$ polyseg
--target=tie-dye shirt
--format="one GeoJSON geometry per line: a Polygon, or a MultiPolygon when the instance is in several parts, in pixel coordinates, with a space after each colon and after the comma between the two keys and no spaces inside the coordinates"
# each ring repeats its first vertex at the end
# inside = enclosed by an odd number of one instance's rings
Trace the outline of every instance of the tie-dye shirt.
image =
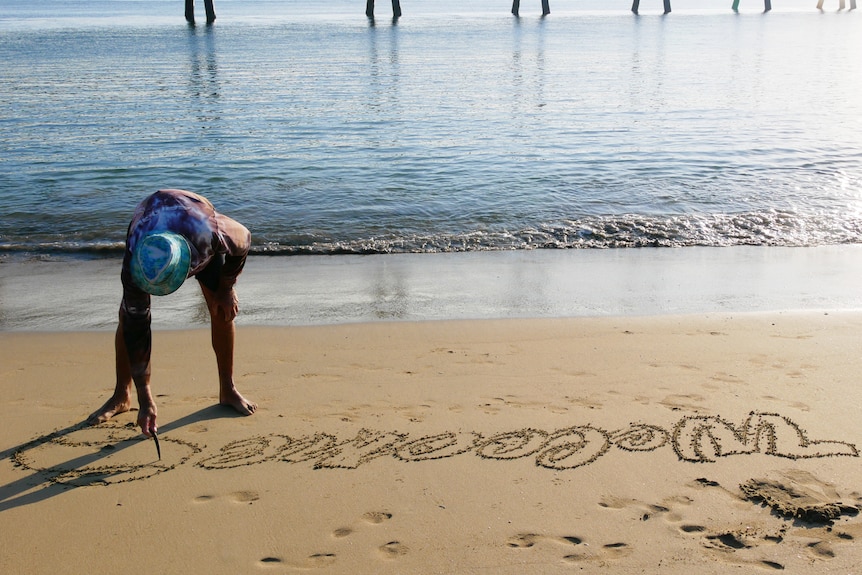
{"type": "Polygon", "coordinates": [[[133,250],[140,238],[152,231],[169,231],[182,235],[189,244],[191,259],[189,277],[200,274],[199,279],[212,290],[230,289],[243,269],[250,246],[250,233],[243,225],[217,212],[206,198],[188,191],[170,189],[159,191],[143,200],[135,210],[128,230],[122,272],[123,298],[120,308],[124,328],[123,333],[131,365],[133,375],[141,375],[149,370],[151,350],[151,332],[150,295],[136,286],[132,280],[129,267],[133,250]]]}

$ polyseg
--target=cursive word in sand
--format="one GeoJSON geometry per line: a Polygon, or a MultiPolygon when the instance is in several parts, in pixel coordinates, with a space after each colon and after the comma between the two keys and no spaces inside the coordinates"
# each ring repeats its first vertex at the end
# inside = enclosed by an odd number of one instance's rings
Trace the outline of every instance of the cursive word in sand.
{"type": "Polygon", "coordinates": [[[788,418],[778,414],[753,412],[738,425],[717,416],[685,416],[670,429],[655,425],[634,423],[623,429],[610,431],[591,425],[574,426],[550,431],[526,428],[487,436],[476,432],[449,431],[414,438],[405,433],[361,429],[354,437],[343,439],[328,433],[300,436],[277,435],[255,436],[231,442],[212,455],[194,463],[206,469],[221,469],[267,462],[309,463],[316,469],[338,468],[353,469],[381,457],[393,457],[406,462],[436,460],[469,454],[488,460],[509,460],[531,458],[537,466],[557,470],[570,470],[591,464],[614,448],[630,452],[649,452],[670,446],[681,461],[711,462],[720,457],[757,453],[793,459],[839,456],[859,457],[857,447],[850,442],[809,440],[804,430],[788,418]]]}
{"type": "Polygon", "coordinates": [[[190,461],[200,469],[215,470],[264,464],[306,464],[315,469],[354,469],[383,457],[410,463],[473,455],[487,461],[531,460],[538,467],[562,471],[575,469],[591,464],[616,450],[647,453],[670,448],[680,461],[698,463],[714,462],[723,457],[757,454],[793,459],[860,455],[854,443],[838,440],[812,440],[802,428],[789,418],[776,413],[752,412],[738,424],[717,416],[684,416],[669,428],[645,423],[633,423],[624,428],[610,431],[593,425],[578,425],[552,430],[526,428],[490,434],[468,431],[448,431],[418,436],[396,431],[361,429],[353,435],[344,437],[329,433],[291,436],[280,434],[258,435],[232,441],[212,451],[176,437],[176,433],[162,435],[164,462],[154,461],[155,449],[132,425],[121,427],[111,424],[79,429],[67,434],[50,434],[27,444],[13,454],[13,460],[18,466],[44,474],[49,481],[74,485],[117,483],[147,478],[176,468],[190,461]]]}

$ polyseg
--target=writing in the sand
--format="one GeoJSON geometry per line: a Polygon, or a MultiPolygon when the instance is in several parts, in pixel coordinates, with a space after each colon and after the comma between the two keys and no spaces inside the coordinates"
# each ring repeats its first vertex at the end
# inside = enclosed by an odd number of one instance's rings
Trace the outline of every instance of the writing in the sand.
{"type": "Polygon", "coordinates": [[[315,469],[354,469],[383,457],[409,462],[440,460],[461,456],[474,456],[490,461],[531,460],[537,467],[555,470],[572,470],[591,464],[615,451],[648,453],[670,448],[680,461],[698,463],[714,462],[723,457],[757,454],[794,459],[860,455],[854,443],[838,440],[814,440],[792,419],[776,413],[751,412],[742,421],[735,423],[718,416],[684,416],[669,428],[645,423],[633,423],[624,428],[611,431],[589,424],[550,430],[527,428],[490,434],[473,431],[447,431],[418,436],[400,432],[363,429],[348,436],[325,433],[302,435],[257,435],[233,441],[216,449],[210,450],[172,434],[162,435],[164,460],[153,461],[146,442],[132,425],[122,426],[112,423],[52,433],[34,440],[17,450],[12,457],[18,466],[43,474],[48,481],[73,485],[109,484],[144,479],[176,468],[189,462],[202,469],[215,470],[266,464],[305,464],[315,469]],[[74,458],[63,460],[71,448],[74,458]]]}

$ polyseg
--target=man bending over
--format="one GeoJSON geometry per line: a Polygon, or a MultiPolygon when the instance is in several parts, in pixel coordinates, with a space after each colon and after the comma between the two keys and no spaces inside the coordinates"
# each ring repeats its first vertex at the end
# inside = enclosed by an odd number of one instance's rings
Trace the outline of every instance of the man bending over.
{"type": "Polygon", "coordinates": [[[132,383],[136,390],[139,408],[137,423],[147,437],[155,433],[157,412],[150,386],[151,364],[151,295],[167,295],[177,290],[188,277],[195,276],[201,288],[211,317],[212,346],[215,352],[219,379],[219,403],[230,406],[243,415],[251,415],[258,406],[238,393],[233,381],[234,321],[238,311],[238,300],[233,287],[244,266],[252,237],[243,225],[217,212],[206,198],[188,191],[169,189],[159,191],[143,200],[137,207],[128,229],[121,275],[123,294],[115,339],[116,385],[113,396],[87,419],[91,424],[100,423],[131,409],[132,383]]]}

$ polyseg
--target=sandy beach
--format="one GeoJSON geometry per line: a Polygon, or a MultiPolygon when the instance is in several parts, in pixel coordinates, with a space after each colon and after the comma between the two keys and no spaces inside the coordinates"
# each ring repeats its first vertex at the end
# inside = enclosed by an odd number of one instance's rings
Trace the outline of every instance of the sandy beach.
{"type": "MultiPolygon", "coordinates": [[[[490,318],[475,307],[435,321],[362,321],[309,325],[240,325],[236,360],[238,388],[261,405],[257,414],[245,418],[217,405],[215,369],[206,328],[160,329],[155,333],[153,385],[159,409],[161,452],[134,427],[135,411],[95,428],[80,424],[108,395],[113,381],[113,335],[109,329],[46,330],[44,326],[9,327],[11,275],[2,276],[5,328],[0,335],[0,573],[292,573],[654,573],[856,572],[862,556],[856,541],[862,534],[858,409],[862,312],[854,308],[853,269],[838,269],[820,291],[810,272],[782,258],[791,276],[755,276],[757,257],[735,269],[753,283],[736,280],[715,288],[739,298],[767,281],[787,287],[798,274],[797,300],[761,300],[762,309],[730,309],[713,297],[712,308],[637,312],[561,314],[549,303],[569,297],[558,290],[528,290],[552,312],[538,317],[490,318]]],[[[254,312],[254,291],[263,289],[251,272],[264,269],[259,261],[249,268],[242,302],[254,312]]],[[[604,301],[664,301],[665,291],[638,298],[621,287],[604,301]]],[[[853,251],[794,252],[794,259],[840,253],[850,261],[853,251]]],[[[760,251],[760,266],[771,257],[760,251]]]]}
{"type": "MultiPolygon", "coordinates": [[[[356,0],[218,0],[215,26],[198,0],[194,25],[178,2],[6,0],[0,6],[0,410],[0,575],[591,575],[862,574],[862,58],[862,13],[836,1],[765,1],[675,0],[668,14],[663,3],[580,0],[519,3],[473,0],[404,1],[402,17],[380,1],[372,18],[356,0]],[[211,252],[245,253],[246,234],[199,203],[158,202],[165,210],[136,210],[164,188],[195,191],[252,233],[248,260],[236,287],[239,301],[234,377],[240,394],[260,407],[248,418],[221,404],[208,309],[195,280],[153,303],[152,391],[158,408],[158,443],[136,427],[137,407],[95,427],[85,420],[108,400],[115,385],[115,336],[126,238],[151,229],[180,231],[189,247],[190,269],[203,271],[211,252]]],[[[157,270],[158,248],[144,258],[157,270]]]]}

